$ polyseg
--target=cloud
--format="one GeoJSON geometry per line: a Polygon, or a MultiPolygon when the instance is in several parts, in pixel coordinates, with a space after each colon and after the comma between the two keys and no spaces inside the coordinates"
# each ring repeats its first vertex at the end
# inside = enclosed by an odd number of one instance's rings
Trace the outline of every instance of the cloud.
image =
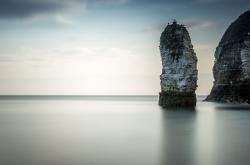
{"type": "Polygon", "coordinates": [[[194,2],[203,3],[218,3],[216,4],[221,3],[223,3],[228,2],[226,3],[238,2],[236,3],[240,2],[244,2],[246,0],[237,0],[239,1],[231,0],[194,0],[194,2]]]}
{"type": "Polygon", "coordinates": [[[211,21],[184,21],[184,23],[183,23],[187,28],[194,29],[198,29],[207,28],[212,26],[215,24],[211,21]]]}
{"type": "Polygon", "coordinates": [[[50,18],[52,19],[50,19],[53,24],[60,26],[72,26],[76,25],[76,22],[73,22],[75,21],[70,18],[62,15],[57,14],[59,15],[56,15],[52,17],[50,18]]]}
{"type": "Polygon", "coordinates": [[[80,43],[62,43],[64,44],[53,45],[49,45],[45,46],[41,45],[37,46],[23,45],[16,46],[13,48],[4,49],[4,46],[1,47],[0,52],[0,63],[3,62],[44,62],[59,61],[72,62],[88,61],[99,60],[101,61],[105,59],[119,59],[125,57],[134,57],[135,55],[134,51],[124,47],[114,47],[92,46],[85,46],[80,43]]]}
{"type": "MultiPolygon", "coordinates": [[[[131,6],[144,6],[148,5],[150,6],[154,5],[165,6],[174,5],[181,5],[189,7],[190,9],[194,8],[198,10],[202,10],[209,7],[217,8],[220,12],[223,11],[227,12],[231,10],[224,10],[227,8],[233,9],[237,6],[243,6],[242,4],[246,4],[244,6],[248,6],[249,2],[242,3],[246,0],[238,0],[237,3],[233,0],[153,0],[155,1],[149,0],[0,0],[0,20],[21,19],[25,19],[34,17],[42,15],[54,15],[58,14],[62,15],[66,15],[73,12],[80,11],[87,9],[93,4],[101,8],[105,5],[110,5],[115,6],[119,5],[128,4],[131,6]],[[227,2],[227,4],[224,3],[227,2]],[[87,6],[87,8],[84,7],[87,6]]],[[[209,8],[209,13],[211,10],[209,8]]],[[[208,12],[207,10],[203,12],[208,12]]]]}
{"type": "Polygon", "coordinates": [[[147,27],[141,30],[141,32],[147,32],[145,33],[152,32],[158,32],[163,30],[165,28],[163,27],[167,25],[156,25],[158,26],[148,27],[147,27]]]}
{"type": "MultiPolygon", "coordinates": [[[[190,29],[197,29],[195,30],[200,29],[207,28],[212,26],[215,24],[211,21],[179,21],[181,22],[177,22],[184,25],[186,25],[184,26],[190,29]]],[[[160,25],[155,26],[151,27],[148,27],[143,29],[142,32],[158,32],[163,31],[167,24],[162,24],[160,25]]]]}
{"type": "Polygon", "coordinates": [[[130,1],[128,0],[95,0],[98,2],[102,3],[115,4],[117,5],[118,3],[118,5],[127,3],[128,2],[130,1]]]}
{"type": "Polygon", "coordinates": [[[56,13],[75,10],[77,8],[85,1],[81,0],[73,0],[69,1],[63,0],[0,0],[0,18],[4,19],[19,18],[25,18],[43,14],[56,13]]]}
{"type": "Polygon", "coordinates": [[[0,0],[0,19],[13,19],[28,18],[39,15],[46,14],[46,15],[51,14],[59,14],[57,13],[63,14],[69,12],[71,12],[76,11],[82,7],[85,7],[87,3],[97,3],[114,4],[118,5],[126,3],[129,0],[76,0],[0,0]]]}
{"type": "Polygon", "coordinates": [[[77,24],[74,18],[75,14],[82,14],[88,10],[89,4],[97,4],[99,8],[104,6],[102,5],[111,5],[113,6],[122,5],[128,2],[128,0],[0,0],[0,22],[15,22],[20,20],[26,23],[31,23],[44,22],[48,23],[53,26],[60,27],[64,27],[73,26],[77,24]]]}

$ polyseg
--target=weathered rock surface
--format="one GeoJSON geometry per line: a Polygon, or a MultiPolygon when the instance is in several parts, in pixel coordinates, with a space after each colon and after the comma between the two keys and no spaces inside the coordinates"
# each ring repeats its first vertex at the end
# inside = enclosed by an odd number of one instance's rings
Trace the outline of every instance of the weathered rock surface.
{"type": "Polygon", "coordinates": [[[250,11],[247,11],[239,17],[236,21],[231,24],[224,34],[215,52],[215,63],[213,69],[213,73],[215,81],[212,89],[210,95],[206,99],[206,101],[224,102],[241,103],[250,103],[250,11]]]}
{"type": "Polygon", "coordinates": [[[186,28],[182,25],[177,24],[175,21],[172,24],[167,26],[161,35],[160,42],[160,50],[162,62],[162,73],[160,77],[161,81],[161,91],[159,95],[159,105],[164,107],[173,106],[196,106],[196,96],[195,92],[197,85],[197,58],[192,46],[190,37],[188,32],[186,28]]]}

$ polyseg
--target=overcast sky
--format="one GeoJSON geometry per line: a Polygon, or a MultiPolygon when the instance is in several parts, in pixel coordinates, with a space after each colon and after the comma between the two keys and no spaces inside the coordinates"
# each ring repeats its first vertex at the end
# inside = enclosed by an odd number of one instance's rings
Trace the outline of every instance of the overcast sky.
{"type": "Polygon", "coordinates": [[[188,27],[194,48],[199,60],[198,64],[199,76],[197,94],[208,94],[213,83],[212,70],[215,49],[226,28],[244,11],[249,10],[250,0],[123,0],[0,0],[0,94],[80,94],[84,95],[99,94],[115,95],[132,94],[141,95],[145,94],[156,95],[160,90],[160,82],[161,66],[159,48],[159,41],[160,35],[166,25],[174,19],[188,27]]]}

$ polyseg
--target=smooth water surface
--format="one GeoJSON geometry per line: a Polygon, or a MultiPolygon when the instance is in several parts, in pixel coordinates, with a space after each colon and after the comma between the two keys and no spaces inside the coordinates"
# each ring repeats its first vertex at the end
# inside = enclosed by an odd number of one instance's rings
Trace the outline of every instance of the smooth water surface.
{"type": "Polygon", "coordinates": [[[192,110],[183,109],[175,110],[171,109],[163,110],[157,105],[157,96],[141,97],[123,97],[69,97],[33,98],[25,97],[21,98],[9,97],[1,97],[0,104],[0,164],[7,165],[249,165],[250,161],[250,106],[239,106],[202,102],[200,96],[196,109],[192,110]]]}

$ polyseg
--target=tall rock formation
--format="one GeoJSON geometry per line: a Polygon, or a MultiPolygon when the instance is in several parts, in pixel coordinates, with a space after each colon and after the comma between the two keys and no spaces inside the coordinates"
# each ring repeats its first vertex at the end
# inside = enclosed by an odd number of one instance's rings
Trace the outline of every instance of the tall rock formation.
{"type": "Polygon", "coordinates": [[[175,20],[173,23],[168,25],[162,33],[160,40],[160,50],[162,62],[162,73],[160,77],[161,81],[161,91],[159,95],[159,103],[162,107],[175,106],[196,106],[196,96],[195,92],[197,85],[197,58],[192,46],[191,41],[189,34],[187,30],[183,25],[179,25],[175,20]]]}
{"type": "Polygon", "coordinates": [[[250,10],[240,16],[236,21],[231,24],[224,34],[215,52],[215,63],[213,69],[213,73],[215,81],[212,89],[210,95],[205,99],[208,101],[222,102],[243,103],[250,103],[250,10]]]}

